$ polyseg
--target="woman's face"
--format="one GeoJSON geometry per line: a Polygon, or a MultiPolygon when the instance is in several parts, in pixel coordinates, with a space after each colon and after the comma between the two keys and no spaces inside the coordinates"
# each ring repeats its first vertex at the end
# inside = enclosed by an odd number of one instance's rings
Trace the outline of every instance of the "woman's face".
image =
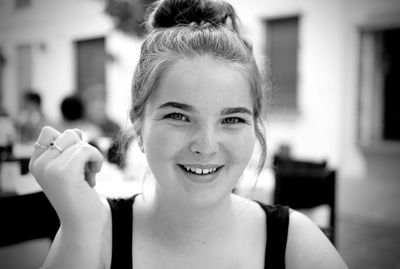
{"type": "Polygon", "coordinates": [[[227,197],[234,187],[246,166],[252,154],[256,138],[254,133],[253,108],[250,87],[243,74],[234,66],[207,56],[200,56],[195,58],[180,60],[167,69],[162,76],[157,89],[151,95],[145,108],[145,114],[139,143],[146,156],[150,167],[157,182],[155,191],[158,195],[168,199],[179,199],[186,203],[190,202],[200,205],[208,205],[227,197]]]}

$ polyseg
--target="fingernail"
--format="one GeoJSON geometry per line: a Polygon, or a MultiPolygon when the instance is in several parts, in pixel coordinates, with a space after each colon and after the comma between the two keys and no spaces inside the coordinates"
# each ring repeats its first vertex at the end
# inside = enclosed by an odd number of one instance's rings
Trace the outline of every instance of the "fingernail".
{"type": "Polygon", "coordinates": [[[82,136],[82,131],[78,129],[74,129],[74,130],[77,134],[82,141],[83,134],[82,136]]]}

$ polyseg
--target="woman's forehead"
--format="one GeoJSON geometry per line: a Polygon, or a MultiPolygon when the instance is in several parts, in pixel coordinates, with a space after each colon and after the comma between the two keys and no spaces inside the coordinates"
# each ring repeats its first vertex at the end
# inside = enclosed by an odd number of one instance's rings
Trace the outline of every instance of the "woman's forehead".
{"type": "Polygon", "coordinates": [[[152,95],[150,99],[157,102],[178,101],[185,101],[194,104],[201,104],[205,102],[210,102],[210,104],[230,105],[246,105],[251,106],[251,91],[247,78],[241,70],[235,65],[214,58],[209,56],[200,56],[192,58],[186,58],[179,60],[170,66],[161,76],[158,87],[152,95]]]}

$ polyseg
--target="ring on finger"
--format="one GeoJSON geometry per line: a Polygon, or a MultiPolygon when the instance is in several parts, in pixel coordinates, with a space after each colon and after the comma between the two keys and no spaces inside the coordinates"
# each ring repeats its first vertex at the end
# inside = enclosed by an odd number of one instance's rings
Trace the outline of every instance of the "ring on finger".
{"type": "Polygon", "coordinates": [[[57,145],[55,141],[50,142],[50,145],[49,145],[51,149],[55,149],[61,153],[63,152],[63,149],[59,146],[57,145]]]}
{"type": "Polygon", "coordinates": [[[48,146],[46,146],[41,144],[37,142],[35,142],[33,146],[35,149],[41,149],[46,150],[50,147],[48,146]]]}

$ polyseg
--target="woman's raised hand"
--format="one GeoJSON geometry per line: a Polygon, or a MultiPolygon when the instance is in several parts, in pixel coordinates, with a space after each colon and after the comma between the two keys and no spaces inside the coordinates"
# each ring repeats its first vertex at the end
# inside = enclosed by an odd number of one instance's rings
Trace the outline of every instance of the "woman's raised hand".
{"type": "Polygon", "coordinates": [[[96,228],[96,226],[102,225],[106,218],[106,209],[98,194],[93,188],[95,184],[95,174],[100,171],[103,160],[102,154],[94,147],[86,143],[81,140],[81,134],[79,130],[67,130],[61,133],[50,127],[46,126],[42,130],[34,146],[34,152],[30,161],[29,166],[30,170],[56,210],[64,229],[83,230],[96,228]]]}

